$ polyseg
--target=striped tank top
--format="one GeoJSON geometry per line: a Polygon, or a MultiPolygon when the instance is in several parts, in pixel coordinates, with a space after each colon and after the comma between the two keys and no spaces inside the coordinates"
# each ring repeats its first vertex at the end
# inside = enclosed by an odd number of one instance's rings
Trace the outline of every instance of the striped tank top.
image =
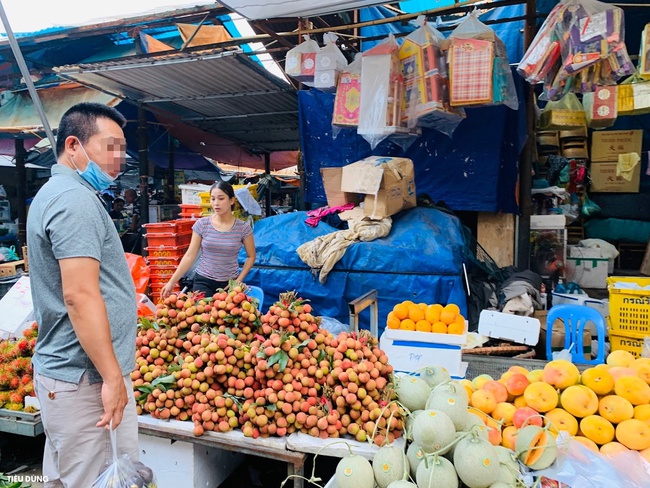
{"type": "Polygon", "coordinates": [[[201,256],[196,271],[199,275],[218,281],[225,281],[236,278],[239,270],[238,261],[238,255],[246,238],[252,234],[252,230],[249,224],[236,218],[232,228],[228,231],[222,232],[215,229],[212,224],[211,217],[203,217],[196,221],[191,229],[202,238],[201,247],[201,256]]]}

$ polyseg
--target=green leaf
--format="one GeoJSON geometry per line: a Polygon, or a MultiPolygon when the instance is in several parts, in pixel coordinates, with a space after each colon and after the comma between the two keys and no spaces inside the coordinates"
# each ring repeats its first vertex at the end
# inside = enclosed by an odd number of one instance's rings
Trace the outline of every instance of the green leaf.
{"type": "Polygon", "coordinates": [[[148,397],[149,393],[143,393],[136,398],[136,400],[139,404],[143,404],[146,400],[148,397]]]}
{"type": "Polygon", "coordinates": [[[176,380],[173,374],[171,374],[164,376],[160,376],[154,379],[151,383],[152,386],[158,386],[158,385],[167,387],[172,385],[176,383],[176,380]]]}
{"type": "Polygon", "coordinates": [[[300,352],[304,347],[306,347],[308,343],[309,343],[311,339],[306,339],[301,343],[295,346],[300,352]]]}
{"type": "Polygon", "coordinates": [[[282,354],[281,358],[279,362],[280,366],[280,371],[284,371],[286,369],[289,358],[286,352],[284,351],[280,351],[282,354]]]}
{"type": "Polygon", "coordinates": [[[265,350],[261,350],[257,353],[256,357],[262,358],[266,358],[267,357],[265,352],[263,351],[265,350]]]}
{"type": "Polygon", "coordinates": [[[270,405],[265,405],[265,408],[270,411],[274,411],[273,412],[277,411],[277,405],[275,404],[268,404],[270,405]]]}
{"type": "Polygon", "coordinates": [[[267,365],[268,368],[272,367],[274,364],[279,362],[282,357],[283,352],[286,356],[286,352],[285,354],[284,351],[278,351],[269,358],[267,365]]]}
{"type": "Polygon", "coordinates": [[[169,373],[173,373],[182,369],[180,365],[175,363],[171,363],[167,368],[167,372],[169,373]]]}
{"type": "Polygon", "coordinates": [[[226,328],[225,331],[226,335],[230,338],[235,339],[237,338],[232,332],[229,328],[226,328]]]}

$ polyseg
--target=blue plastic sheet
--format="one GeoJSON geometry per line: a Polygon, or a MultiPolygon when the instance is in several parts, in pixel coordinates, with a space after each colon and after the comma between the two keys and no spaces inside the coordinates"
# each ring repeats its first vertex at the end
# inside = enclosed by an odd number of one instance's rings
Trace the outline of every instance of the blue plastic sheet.
{"type": "MultiPolygon", "coordinates": [[[[305,224],[306,212],[295,212],[263,219],[255,224],[256,264],[245,280],[247,284],[261,287],[265,293],[264,312],[275,301],[280,293],[294,289],[304,298],[310,299],[316,314],[335,318],[346,324],[349,320],[348,302],[374,289],[378,292],[380,334],[385,326],[386,316],[395,304],[405,300],[429,303],[456,303],[465,316],[467,310],[465,293],[462,279],[463,241],[460,222],[457,218],[435,209],[419,207],[393,215],[393,227],[388,237],[369,242],[360,242],[350,246],[344,256],[334,267],[324,284],[320,284],[317,276],[300,259],[296,251],[300,245],[322,235],[339,230],[322,221],[315,229],[305,224]]],[[[361,326],[369,329],[368,310],[361,315],[361,326]]],[[[240,265],[245,261],[245,251],[239,255],[240,265]]]]}

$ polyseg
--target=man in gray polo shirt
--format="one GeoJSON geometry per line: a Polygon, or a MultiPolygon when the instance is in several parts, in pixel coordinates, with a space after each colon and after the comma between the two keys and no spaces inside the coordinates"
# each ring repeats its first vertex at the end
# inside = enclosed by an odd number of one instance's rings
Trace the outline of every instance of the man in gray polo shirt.
{"type": "Polygon", "coordinates": [[[136,462],[138,455],[137,420],[130,376],[135,364],[136,302],[134,286],[117,231],[98,194],[118,175],[125,156],[124,118],[118,111],[104,105],[83,103],[74,106],[65,113],[59,125],[56,150],[58,163],[52,167],[52,176],[33,199],[27,222],[27,237],[32,293],[39,334],[33,362],[36,391],[40,404],[46,439],[43,467],[47,487],[89,488],[99,474],[105,462],[111,460],[110,425],[116,430],[119,455],[126,453],[136,462]]]}

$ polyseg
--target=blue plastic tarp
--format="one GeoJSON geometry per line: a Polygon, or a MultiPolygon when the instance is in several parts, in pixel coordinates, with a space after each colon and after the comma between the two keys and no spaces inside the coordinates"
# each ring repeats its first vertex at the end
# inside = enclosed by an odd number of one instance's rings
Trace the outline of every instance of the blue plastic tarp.
{"type": "MultiPolygon", "coordinates": [[[[306,212],[295,212],[263,219],[255,224],[254,231],[256,251],[256,263],[246,279],[247,284],[262,287],[265,295],[264,312],[284,291],[295,290],[304,298],[310,299],[316,314],[335,318],[344,323],[349,321],[348,303],[373,289],[378,291],[380,333],[385,326],[386,317],[394,305],[405,300],[429,303],[456,303],[465,316],[467,310],[465,293],[462,279],[463,245],[462,228],[458,218],[435,209],[419,207],[393,215],[393,226],[387,238],[353,244],[329,274],[325,283],[321,285],[317,275],[301,260],[296,251],[299,246],[318,237],[339,230],[323,221],[314,228],[306,225],[306,212]]],[[[368,311],[361,318],[361,327],[369,328],[368,311]]],[[[243,249],[238,259],[242,265],[246,257],[243,249]]]]}
{"type": "Polygon", "coordinates": [[[385,139],[373,151],[365,139],[357,135],[355,129],[340,129],[335,139],[331,123],[335,95],[314,89],[298,92],[301,147],[306,175],[305,201],[325,205],[326,200],[320,173],[320,167],[340,167],[372,155],[378,155],[410,158],[414,162],[416,191],[418,195],[426,194],[435,201],[442,201],[453,210],[517,213],[518,209],[515,197],[518,172],[518,159],[526,138],[523,80],[517,75],[515,79],[521,108],[517,112],[502,106],[467,109],[467,119],[461,122],[451,138],[435,130],[423,128],[421,136],[405,150],[385,139]]]}

